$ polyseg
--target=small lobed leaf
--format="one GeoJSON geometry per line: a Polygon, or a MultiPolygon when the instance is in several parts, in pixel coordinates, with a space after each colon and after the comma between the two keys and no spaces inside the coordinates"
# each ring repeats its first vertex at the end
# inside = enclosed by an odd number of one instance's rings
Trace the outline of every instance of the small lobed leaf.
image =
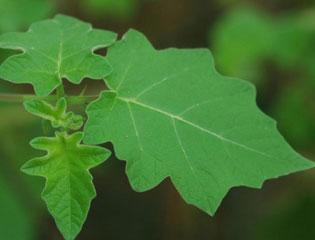
{"type": "Polygon", "coordinates": [[[18,50],[23,52],[8,58],[0,67],[0,78],[15,83],[28,83],[32,84],[37,95],[46,96],[62,83],[62,79],[64,78],[75,84],[79,84],[83,78],[88,77],[94,79],[101,79],[110,74],[111,68],[106,59],[102,56],[94,54],[94,51],[100,48],[106,47],[114,43],[116,39],[116,34],[108,31],[93,29],[90,24],[78,20],[74,18],[61,15],[57,15],[54,19],[34,23],[26,33],[7,33],[0,36],[0,48],[18,50]]]}
{"type": "Polygon", "coordinates": [[[214,214],[224,196],[232,187],[241,186],[260,188],[265,180],[314,167],[314,163],[307,160],[295,152],[285,141],[276,128],[276,123],[259,110],[255,101],[256,94],[253,85],[244,81],[222,76],[216,72],[211,54],[207,49],[186,50],[170,49],[157,51],[141,33],[131,30],[118,42],[108,50],[108,59],[113,68],[113,72],[106,80],[109,90],[103,92],[99,98],[88,107],[87,112],[89,118],[85,128],[85,143],[96,144],[112,141],[114,145],[117,157],[127,162],[126,171],[132,186],[137,191],[145,191],[154,187],[169,176],[176,188],[185,200],[212,215],[214,214]]]}
{"type": "Polygon", "coordinates": [[[61,98],[57,101],[56,106],[53,106],[49,103],[43,100],[39,100],[35,99],[25,101],[24,104],[25,110],[34,115],[44,119],[50,121],[54,128],[61,128],[65,129],[78,130],[82,127],[83,123],[83,116],[77,115],[72,112],[67,112],[67,102],[65,98],[61,98]]]}
{"type": "Polygon", "coordinates": [[[82,145],[80,143],[84,134],[80,132],[68,136],[66,133],[56,133],[56,137],[40,137],[33,140],[30,144],[36,149],[43,150],[47,152],[46,156],[35,158],[29,161],[22,167],[22,171],[30,175],[44,177],[46,181],[45,187],[42,196],[46,203],[50,212],[54,218],[59,229],[62,233],[66,240],[73,240],[81,230],[82,226],[86,219],[91,201],[96,195],[95,189],[93,185],[92,178],[89,170],[105,161],[110,156],[110,152],[104,148],[92,146],[82,145]]]}

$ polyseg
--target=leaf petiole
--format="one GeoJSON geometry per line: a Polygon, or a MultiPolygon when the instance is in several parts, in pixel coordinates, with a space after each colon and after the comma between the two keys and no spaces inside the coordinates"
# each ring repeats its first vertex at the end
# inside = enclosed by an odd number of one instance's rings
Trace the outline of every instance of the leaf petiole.
{"type": "Polygon", "coordinates": [[[63,84],[61,84],[57,87],[56,92],[58,100],[59,99],[63,97],[65,97],[65,90],[63,84]]]}

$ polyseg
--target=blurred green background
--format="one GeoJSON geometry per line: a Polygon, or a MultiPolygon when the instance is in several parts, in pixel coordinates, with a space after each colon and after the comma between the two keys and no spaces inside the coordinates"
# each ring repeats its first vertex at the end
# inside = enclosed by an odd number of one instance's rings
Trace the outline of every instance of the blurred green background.
{"type": "MultiPolygon", "coordinates": [[[[223,74],[248,80],[257,86],[259,106],[268,114],[277,120],[280,131],[294,148],[308,158],[315,160],[315,0],[96,0],[0,0],[0,33],[11,31],[26,30],[30,23],[60,13],[71,15],[92,23],[96,27],[112,30],[122,35],[128,28],[135,28],[145,33],[157,48],[177,47],[186,48],[203,47],[210,48],[215,58],[218,71],[223,74]]],[[[315,170],[295,174],[266,182],[262,190],[243,188],[232,189],[213,218],[191,206],[185,204],[168,180],[157,188],[145,193],[139,194],[132,191],[124,173],[124,163],[113,158],[93,171],[98,197],[94,201],[87,221],[78,239],[83,240],[123,239],[178,240],[315,240],[315,170]]],[[[0,240],[58,240],[62,239],[40,198],[43,180],[23,175],[19,170],[23,162],[38,154],[28,146],[29,139],[44,134],[39,121],[25,112],[20,103],[8,103],[0,101],[0,240]]],[[[24,85],[18,87],[0,80],[0,93],[31,93],[31,87],[24,85]]],[[[81,86],[67,85],[67,91],[73,93],[79,92],[85,85],[89,84],[88,91],[96,94],[103,85],[86,79],[81,86]]],[[[12,53],[0,50],[0,62],[12,53]]]]}

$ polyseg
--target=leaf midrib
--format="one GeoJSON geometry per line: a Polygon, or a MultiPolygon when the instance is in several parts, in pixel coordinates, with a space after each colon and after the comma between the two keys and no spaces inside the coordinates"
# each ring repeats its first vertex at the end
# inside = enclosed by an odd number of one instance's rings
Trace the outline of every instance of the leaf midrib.
{"type": "Polygon", "coordinates": [[[194,123],[178,115],[173,114],[168,112],[149,105],[139,101],[136,99],[122,97],[116,96],[117,99],[122,101],[128,104],[133,104],[144,108],[152,111],[157,112],[177,121],[179,121],[199,130],[220,140],[224,142],[227,142],[231,144],[235,145],[248,151],[250,151],[268,158],[274,158],[274,157],[270,155],[253,148],[248,146],[244,144],[239,143],[231,139],[225,137],[194,123]]]}

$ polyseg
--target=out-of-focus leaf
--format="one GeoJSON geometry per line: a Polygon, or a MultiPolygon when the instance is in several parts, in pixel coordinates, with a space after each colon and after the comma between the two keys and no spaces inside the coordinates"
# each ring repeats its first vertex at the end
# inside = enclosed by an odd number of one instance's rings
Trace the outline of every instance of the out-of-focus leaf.
{"type": "Polygon", "coordinates": [[[110,17],[124,18],[128,17],[134,14],[138,4],[138,0],[80,0],[82,9],[89,12],[89,13],[98,15],[103,16],[109,15],[110,17]]]}
{"type": "Polygon", "coordinates": [[[212,47],[214,50],[214,55],[217,62],[218,69],[223,73],[228,75],[240,77],[252,81],[256,82],[260,80],[261,68],[260,69],[262,61],[270,55],[272,50],[271,46],[274,41],[274,33],[275,29],[271,18],[254,8],[246,7],[241,7],[233,10],[221,19],[219,20],[212,33],[212,47]]]}
{"type": "Polygon", "coordinates": [[[254,82],[259,83],[264,75],[264,69],[261,64],[265,61],[269,60],[286,69],[291,68],[306,70],[307,64],[300,59],[314,59],[315,55],[314,49],[315,29],[307,25],[303,19],[303,14],[293,13],[282,15],[278,17],[274,17],[264,14],[255,8],[241,7],[232,10],[225,15],[217,24],[212,33],[212,42],[215,56],[218,62],[218,68],[224,73],[229,75],[241,77],[254,82]]]}
{"type": "Polygon", "coordinates": [[[311,29],[302,22],[298,13],[284,15],[274,19],[274,23],[276,27],[274,42],[271,45],[271,55],[268,57],[275,62],[280,66],[284,68],[298,67],[305,68],[304,64],[302,60],[304,56],[308,56],[309,52],[314,49],[315,38],[315,28],[311,29]]]}
{"type": "Polygon", "coordinates": [[[4,240],[34,240],[34,234],[35,228],[33,220],[26,208],[21,204],[20,200],[16,194],[10,188],[10,183],[4,180],[0,173],[0,207],[1,205],[0,212],[0,238],[4,240]]]}
{"type": "Polygon", "coordinates": [[[35,21],[37,21],[47,17],[52,14],[55,8],[53,1],[47,0],[0,0],[0,32],[14,31],[18,30],[23,29],[35,21]]]}

